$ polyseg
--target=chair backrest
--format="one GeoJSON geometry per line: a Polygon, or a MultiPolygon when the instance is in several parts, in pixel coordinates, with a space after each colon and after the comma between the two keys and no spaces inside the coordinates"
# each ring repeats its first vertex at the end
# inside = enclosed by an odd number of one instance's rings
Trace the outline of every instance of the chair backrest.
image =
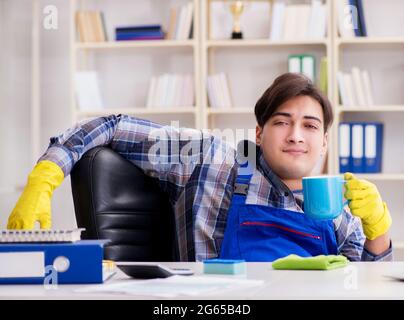
{"type": "Polygon", "coordinates": [[[116,261],[178,261],[178,252],[175,237],[174,216],[172,208],[167,196],[160,188],[156,180],[145,175],[141,169],[108,147],[98,147],[86,152],[74,167],[71,173],[71,182],[77,225],[86,229],[83,235],[83,239],[107,239],[111,241],[105,246],[104,258],[116,261]]]}

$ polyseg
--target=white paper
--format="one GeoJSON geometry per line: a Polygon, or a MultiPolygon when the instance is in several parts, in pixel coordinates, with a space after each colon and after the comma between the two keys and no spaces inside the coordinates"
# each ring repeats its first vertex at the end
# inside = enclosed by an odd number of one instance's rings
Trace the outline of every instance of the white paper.
{"type": "Polygon", "coordinates": [[[227,277],[229,278],[210,276],[181,276],[178,275],[162,279],[140,280],[135,280],[121,281],[117,283],[98,285],[76,290],[74,292],[87,293],[108,293],[130,295],[134,295],[149,296],[163,298],[173,298],[180,295],[189,296],[211,295],[228,291],[236,291],[263,285],[264,280],[255,280],[241,279],[233,277],[227,277]]]}

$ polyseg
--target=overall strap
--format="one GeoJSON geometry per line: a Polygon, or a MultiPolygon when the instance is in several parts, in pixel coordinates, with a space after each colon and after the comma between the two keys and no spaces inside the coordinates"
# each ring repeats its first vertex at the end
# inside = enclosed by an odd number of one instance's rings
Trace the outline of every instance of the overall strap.
{"type": "Polygon", "coordinates": [[[250,182],[252,175],[251,169],[250,171],[251,173],[247,173],[245,169],[246,169],[246,165],[241,165],[238,169],[238,174],[235,182],[234,189],[234,195],[240,195],[245,197],[247,195],[250,182]]]}

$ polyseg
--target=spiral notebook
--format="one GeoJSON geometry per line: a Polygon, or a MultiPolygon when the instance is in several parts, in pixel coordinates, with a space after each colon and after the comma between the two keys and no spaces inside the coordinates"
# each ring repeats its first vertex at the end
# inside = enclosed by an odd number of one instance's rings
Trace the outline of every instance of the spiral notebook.
{"type": "Polygon", "coordinates": [[[81,240],[81,232],[86,229],[82,228],[78,228],[74,229],[65,229],[43,230],[0,230],[0,243],[38,243],[42,242],[46,243],[53,242],[75,242],[81,240]]]}

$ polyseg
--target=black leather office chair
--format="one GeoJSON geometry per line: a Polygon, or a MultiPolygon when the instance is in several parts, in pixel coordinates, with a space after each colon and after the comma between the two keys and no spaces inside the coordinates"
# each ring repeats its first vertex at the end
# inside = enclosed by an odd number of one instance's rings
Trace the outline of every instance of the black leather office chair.
{"type": "Polygon", "coordinates": [[[145,175],[142,170],[109,148],[105,147],[97,147],[87,152],[74,167],[71,173],[71,183],[76,217],[78,226],[87,229],[83,234],[83,239],[107,239],[111,241],[105,246],[104,258],[119,261],[178,261],[178,252],[175,237],[174,216],[171,205],[167,197],[160,188],[156,180],[145,175]]]}

